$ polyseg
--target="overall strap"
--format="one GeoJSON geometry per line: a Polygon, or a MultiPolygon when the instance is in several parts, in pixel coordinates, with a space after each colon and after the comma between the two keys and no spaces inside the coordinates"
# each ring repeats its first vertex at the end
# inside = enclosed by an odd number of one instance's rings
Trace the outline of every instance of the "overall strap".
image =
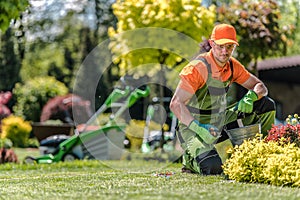
{"type": "MultiPolygon", "coordinates": [[[[218,88],[213,86],[207,85],[209,93],[211,94],[209,95],[213,95],[218,96],[223,95],[228,92],[229,88],[229,85],[224,88],[218,88]]],[[[211,66],[207,61],[206,58],[202,57],[198,57],[197,60],[200,60],[206,65],[208,73],[208,77],[211,76],[212,73],[211,66]]],[[[229,61],[231,72],[231,77],[230,75],[229,80],[231,80],[233,76],[233,64],[231,59],[229,59],[229,61]]]]}
{"type": "MultiPolygon", "coordinates": [[[[220,96],[224,95],[228,92],[229,88],[229,85],[223,88],[216,87],[208,84],[206,84],[209,95],[214,96],[220,96]]],[[[202,115],[201,114],[207,115],[219,113],[219,108],[215,109],[211,109],[207,110],[200,109],[189,105],[187,105],[188,110],[192,113],[198,114],[202,115]]],[[[199,60],[203,62],[206,66],[208,73],[208,77],[206,81],[207,83],[208,81],[208,80],[212,78],[212,73],[211,66],[204,57],[198,57],[197,60],[199,60]]],[[[229,79],[230,80],[232,79],[233,75],[233,64],[231,59],[229,59],[230,67],[231,71],[231,75],[229,79]]]]}
{"type": "Polygon", "coordinates": [[[234,67],[233,69],[233,63],[231,59],[229,59],[229,62],[231,71],[231,75],[229,79],[230,80],[232,80],[233,76],[233,71],[234,67]]]}

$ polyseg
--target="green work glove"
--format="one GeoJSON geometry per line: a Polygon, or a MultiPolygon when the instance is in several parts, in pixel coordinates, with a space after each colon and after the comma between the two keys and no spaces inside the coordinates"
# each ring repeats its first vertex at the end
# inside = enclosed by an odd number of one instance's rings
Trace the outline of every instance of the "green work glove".
{"type": "Polygon", "coordinates": [[[196,133],[204,142],[208,144],[212,144],[218,137],[218,130],[215,126],[208,124],[202,124],[198,121],[197,120],[193,120],[188,127],[188,128],[196,133]]]}
{"type": "Polygon", "coordinates": [[[201,141],[196,137],[193,138],[187,141],[187,149],[186,149],[189,154],[193,157],[196,157],[199,153],[199,151],[204,150],[206,148],[204,144],[205,143],[201,141]]]}
{"type": "Polygon", "coordinates": [[[225,140],[221,142],[214,145],[215,148],[218,153],[218,154],[221,159],[223,164],[229,157],[229,155],[228,150],[233,149],[233,145],[231,141],[229,140],[231,139],[226,139],[228,140],[225,140]]]}
{"type": "Polygon", "coordinates": [[[255,102],[258,98],[257,94],[254,91],[250,90],[249,90],[245,96],[239,101],[238,106],[238,111],[245,113],[251,113],[253,110],[253,106],[254,100],[255,102]]]}

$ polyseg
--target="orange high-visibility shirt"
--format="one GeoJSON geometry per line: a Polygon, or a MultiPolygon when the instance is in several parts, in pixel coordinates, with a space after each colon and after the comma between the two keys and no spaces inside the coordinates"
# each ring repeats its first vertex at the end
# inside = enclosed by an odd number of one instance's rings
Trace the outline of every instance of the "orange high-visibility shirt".
{"type": "MultiPolygon", "coordinates": [[[[179,88],[183,89],[193,94],[199,89],[203,87],[207,79],[208,75],[207,66],[200,60],[195,59],[190,62],[183,68],[179,75],[180,75],[181,80],[179,83],[179,88]]],[[[203,54],[209,64],[211,65],[212,77],[213,78],[224,82],[228,80],[232,74],[229,61],[228,61],[224,67],[218,66],[214,59],[211,50],[207,54],[203,54]]],[[[250,74],[240,62],[235,59],[236,58],[230,57],[233,65],[233,74],[231,82],[235,82],[239,84],[242,84],[250,78],[250,74]]]]}

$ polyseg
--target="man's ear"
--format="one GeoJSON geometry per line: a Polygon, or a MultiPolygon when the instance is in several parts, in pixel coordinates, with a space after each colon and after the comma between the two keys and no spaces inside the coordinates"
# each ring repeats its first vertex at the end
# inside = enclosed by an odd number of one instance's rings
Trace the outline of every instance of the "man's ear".
{"type": "Polygon", "coordinates": [[[213,42],[210,38],[208,41],[211,47],[213,46],[213,42]]]}

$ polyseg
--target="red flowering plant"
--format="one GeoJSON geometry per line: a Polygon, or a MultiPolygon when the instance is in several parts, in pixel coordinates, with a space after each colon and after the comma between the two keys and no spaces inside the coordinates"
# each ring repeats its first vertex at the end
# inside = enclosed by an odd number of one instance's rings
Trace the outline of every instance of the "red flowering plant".
{"type": "Polygon", "coordinates": [[[300,118],[297,113],[292,116],[290,114],[286,120],[286,124],[273,125],[271,129],[268,132],[268,134],[266,138],[265,139],[266,142],[271,141],[281,142],[286,143],[293,143],[296,145],[294,146],[300,147],[300,118]]]}

